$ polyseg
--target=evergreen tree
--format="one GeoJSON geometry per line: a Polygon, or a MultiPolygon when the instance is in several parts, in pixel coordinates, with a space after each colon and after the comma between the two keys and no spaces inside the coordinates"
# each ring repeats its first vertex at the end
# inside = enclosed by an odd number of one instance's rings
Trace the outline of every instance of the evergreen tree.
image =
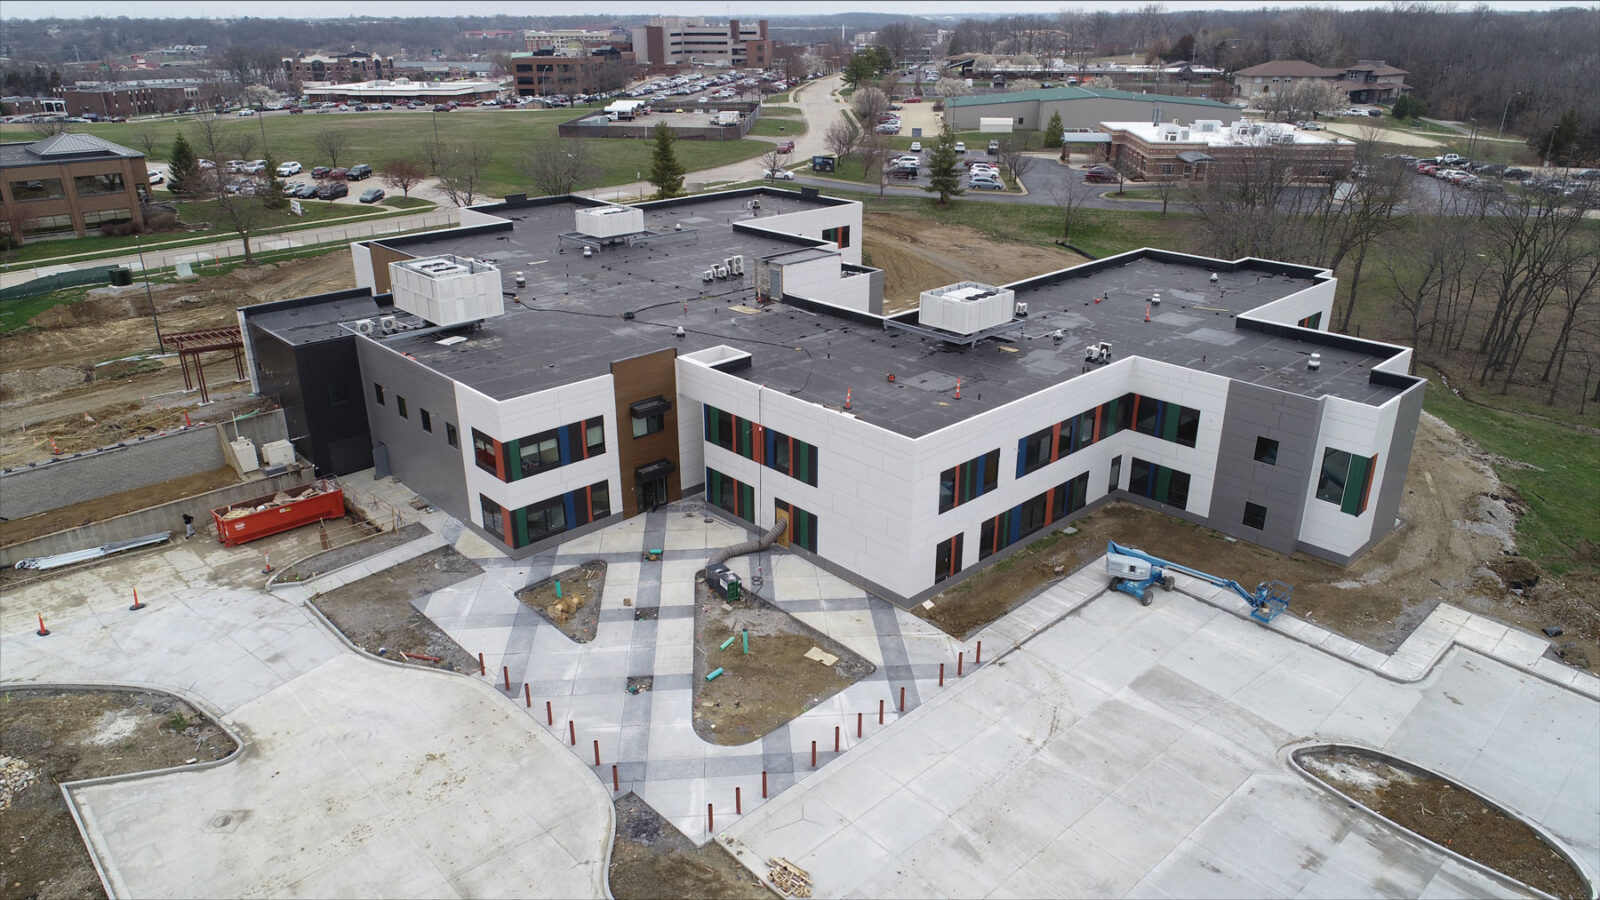
{"type": "Polygon", "coordinates": [[[929,159],[930,183],[922,189],[928,192],[939,194],[939,202],[941,206],[948,205],[950,197],[965,193],[961,187],[960,160],[955,148],[956,139],[952,129],[946,126],[941,132],[929,159]]]}
{"type": "Polygon", "coordinates": [[[1392,115],[1397,119],[1404,120],[1419,117],[1425,112],[1425,104],[1421,99],[1406,93],[1397,99],[1392,108],[1392,115]]]}
{"type": "Polygon", "coordinates": [[[859,89],[864,83],[873,80],[877,73],[877,57],[875,52],[867,51],[853,54],[846,65],[843,79],[850,87],[859,89]]]}
{"type": "Polygon", "coordinates": [[[1054,148],[1062,145],[1064,138],[1064,126],[1058,110],[1052,114],[1044,133],[1044,144],[1046,148],[1054,148]]]}
{"type": "Polygon", "coordinates": [[[1546,164],[1556,161],[1568,165],[1572,165],[1572,157],[1577,148],[1581,128],[1577,111],[1568,109],[1546,132],[1528,141],[1530,148],[1539,154],[1546,164]]]}
{"type": "Polygon", "coordinates": [[[199,172],[197,158],[183,134],[179,133],[176,137],[169,157],[168,174],[168,189],[175,194],[191,193],[196,187],[196,178],[199,172]]]}
{"type": "Polygon", "coordinates": [[[677,159],[674,152],[675,134],[670,125],[663,121],[657,124],[653,130],[654,149],[652,155],[652,163],[648,181],[657,188],[655,199],[663,199],[682,195],[685,171],[684,167],[677,159]]]}

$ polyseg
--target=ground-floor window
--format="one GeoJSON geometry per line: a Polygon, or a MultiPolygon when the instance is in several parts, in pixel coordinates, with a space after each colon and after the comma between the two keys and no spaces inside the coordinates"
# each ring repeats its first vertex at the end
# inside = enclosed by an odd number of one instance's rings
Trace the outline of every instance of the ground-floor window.
{"type": "Polygon", "coordinates": [[[789,540],[791,544],[813,553],[817,553],[817,517],[813,514],[792,505],[781,499],[775,499],[775,511],[787,516],[789,523],[789,540]]]}
{"type": "Polygon", "coordinates": [[[1137,458],[1132,458],[1128,491],[1180,509],[1186,509],[1190,483],[1189,474],[1137,458]]]}

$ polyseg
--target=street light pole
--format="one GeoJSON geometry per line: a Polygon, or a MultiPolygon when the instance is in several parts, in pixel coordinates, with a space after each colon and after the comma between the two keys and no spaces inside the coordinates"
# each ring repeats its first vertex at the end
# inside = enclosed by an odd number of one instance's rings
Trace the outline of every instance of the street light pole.
{"type": "Polygon", "coordinates": [[[1516,91],[1508,99],[1503,110],[1502,119],[1497,134],[1497,138],[1503,136],[1503,131],[1511,103],[1516,97],[1520,95],[1521,91],[1516,91]]]}
{"type": "Polygon", "coordinates": [[[142,254],[142,235],[137,230],[135,233],[139,259],[141,264],[141,269],[145,282],[148,303],[150,303],[152,319],[158,341],[158,352],[165,353],[164,343],[159,326],[159,322],[144,258],[142,254]]]}

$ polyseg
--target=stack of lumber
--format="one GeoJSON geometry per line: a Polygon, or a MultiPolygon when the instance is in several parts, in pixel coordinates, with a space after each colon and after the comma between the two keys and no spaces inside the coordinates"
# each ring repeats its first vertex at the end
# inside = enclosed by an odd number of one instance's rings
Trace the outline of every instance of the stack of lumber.
{"type": "Polygon", "coordinates": [[[809,899],[812,895],[812,887],[808,872],[781,856],[768,859],[770,870],[768,880],[787,896],[809,899]]]}

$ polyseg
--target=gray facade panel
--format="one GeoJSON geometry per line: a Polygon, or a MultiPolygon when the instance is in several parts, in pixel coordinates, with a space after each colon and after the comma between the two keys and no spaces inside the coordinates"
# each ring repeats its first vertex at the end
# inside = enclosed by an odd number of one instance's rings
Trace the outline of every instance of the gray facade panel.
{"type": "Polygon", "coordinates": [[[1203,524],[1222,532],[1287,554],[1295,550],[1317,436],[1315,424],[1320,420],[1320,401],[1245,382],[1233,381],[1230,385],[1221,432],[1210,515],[1203,524]],[[1276,463],[1270,465],[1254,459],[1258,436],[1278,440],[1276,463]],[[1247,501],[1266,508],[1265,527],[1259,530],[1242,524],[1247,501]],[[1282,427],[1284,422],[1293,423],[1293,427],[1282,427]]]}
{"type": "Polygon", "coordinates": [[[452,381],[367,340],[357,338],[357,351],[363,376],[366,405],[373,446],[386,446],[392,474],[421,496],[464,522],[472,520],[471,508],[476,499],[467,495],[462,449],[448,445],[446,423],[458,428],[458,443],[469,441],[471,433],[461,428],[452,381]],[[374,383],[384,386],[384,405],[376,403],[374,383]],[[422,411],[429,413],[432,433],[422,429],[422,411]],[[407,409],[407,418],[399,416],[399,401],[403,396],[407,409]]]}

